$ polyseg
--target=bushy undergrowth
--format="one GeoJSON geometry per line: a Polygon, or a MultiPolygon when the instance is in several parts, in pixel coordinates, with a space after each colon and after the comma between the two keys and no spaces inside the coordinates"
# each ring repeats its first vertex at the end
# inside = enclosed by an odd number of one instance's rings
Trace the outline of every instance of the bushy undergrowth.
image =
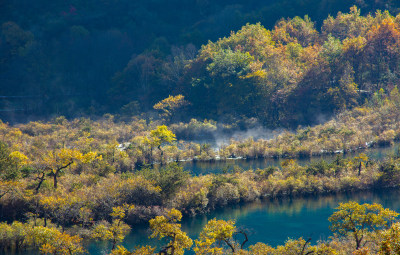
{"type": "MultiPolygon", "coordinates": [[[[78,234],[83,237],[92,235],[94,229],[102,229],[109,234],[95,238],[108,238],[115,245],[128,228],[122,221],[132,225],[145,222],[164,214],[167,209],[175,208],[188,216],[205,213],[220,207],[264,199],[313,195],[379,188],[398,187],[400,183],[400,160],[397,154],[380,162],[375,162],[362,153],[352,159],[344,159],[339,156],[332,162],[319,161],[301,167],[294,159],[286,159],[280,166],[245,171],[237,167],[232,170],[227,169],[221,174],[208,174],[200,176],[193,176],[171,161],[188,160],[206,160],[231,157],[296,157],[327,153],[332,153],[336,150],[353,150],[367,147],[372,144],[386,146],[400,137],[398,97],[394,88],[390,96],[366,106],[342,113],[337,118],[322,125],[298,130],[294,133],[285,132],[271,140],[256,140],[234,141],[216,151],[209,145],[190,142],[176,141],[175,134],[159,122],[152,122],[136,119],[128,123],[115,123],[110,115],[99,121],[80,119],[68,121],[60,116],[49,123],[33,122],[18,126],[0,125],[0,216],[3,221],[11,222],[15,221],[30,222],[40,218],[44,227],[54,224],[60,233],[78,234]],[[114,211],[131,205],[136,206],[122,214],[114,211]]],[[[12,244],[14,248],[20,244],[12,244]]]]}
{"type": "MultiPolygon", "coordinates": [[[[201,122],[193,119],[190,123],[172,124],[164,129],[161,121],[150,121],[134,118],[128,122],[114,122],[112,115],[106,115],[102,120],[94,121],[82,118],[68,121],[61,116],[48,123],[34,122],[13,126],[1,123],[0,134],[3,144],[1,149],[7,157],[10,153],[23,153],[31,163],[26,165],[25,174],[30,174],[32,169],[41,163],[37,156],[63,148],[77,149],[82,153],[93,152],[101,156],[102,160],[98,160],[84,167],[90,169],[92,173],[105,176],[109,173],[122,172],[127,172],[160,163],[184,160],[199,160],[206,161],[218,159],[222,160],[233,157],[256,158],[278,157],[283,158],[298,158],[360,150],[376,146],[386,146],[391,145],[400,139],[400,94],[395,87],[387,97],[382,91],[376,93],[369,103],[349,111],[345,111],[326,123],[311,127],[299,128],[294,132],[285,131],[280,133],[275,133],[275,137],[271,139],[261,139],[255,140],[251,137],[244,140],[237,140],[231,139],[226,143],[216,143],[212,146],[213,140],[192,142],[183,140],[176,140],[176,135],[168,130],[176,132],[179,138],[195,138],[196,134],[213,137],[217,139],[221,139],[221,133],[234,134],[235,128],[222,125],[212,121],[201,122]],[[167,130],[171,140],[162,140],[166,137],[156,130],[167,130]]],[[[9,178],[18,178],[19,173],[14,159],[5,159],[7,171],[9,178]]],[[[266,130],[259,129],[257,136],[270,135],[266,130]]]]}
{"type": "MultiPolygon", "coordinates": [[[[131,225],[146,222],[153,218],[162,217],[168,209],[175,208],[189,217],[233,204],[250,202],[260,199],[273,199],[283,197],[293,197],[380,188],[396,187],[400,186],[400,157],[393,156],[381,162],[375,162],[363,154],[350,159],[344,159],[339,156],[332,162],[318,161],[301,167],[293,158],[283,161],[280,167],[272,167],[245,171],[239,168],[220,174],[208,174],[200,176],[192,176],[176,163],[160,166],[156,168],[146,168],[140,171],[98,172],[97,167],[105,164],[101,154],[79,153],[71,149],[63,149],[47,156],[39,162],[32,161],[22,153],[9,152],[6,145],[2,147],[4,165],[11,160],[14,164],[2,171],[2,179],[0,183],[0,206],[2,220],[9,221],[34,222],[38,220],[45,227],[57,228],[61,234],[54,232],[41,246],[56,236],[67,232],[71,235],[61,237],[74,246],[80,248],[79,239],[74,236],[104,238],[111,241],[114,247],[129,229],[125,222],[131,225]],[[54,180],[56,171],[60,171],[56,187],[54,180]],[[52,154],[57,155],[57,159],[53,158],[52,154]],[[117,208],[131,208],[125,210],[117,208]]],[[[283,246],[272,250],[276,253],[259,253],[262,254],[283,254],[289,247],[283,246]]],[[[5,236],[3,248],[14,248],[23,244],[13,243],[9,244],[5,236]]],[[[19,240],[16,234],[10,234],[12,240],[19,240]]],[[[293,240],[293,242],[300,242],[304,245],[305,240],[293,240]]],[[[41,249],[54,249],[44,245],[41,249]]],[[[292,241],[288,241],[287,245],[293,245],[292,241]]],[[[336,241],[342,244],[343,239],[336,241]]]]}

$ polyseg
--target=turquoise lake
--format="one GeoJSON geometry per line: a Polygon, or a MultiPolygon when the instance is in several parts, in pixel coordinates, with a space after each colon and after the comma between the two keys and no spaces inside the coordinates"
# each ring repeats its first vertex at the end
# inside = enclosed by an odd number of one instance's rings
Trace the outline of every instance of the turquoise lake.
{"type": "MultiPolygon", "coordinates": [[[[328,219],[340,202],[355,201],[361,203],[379,203],[386,207],[400,212],[400,190],[381,190],[379,191],[370,191],[300,198],[267,200],[246,204],[240,204],[221,209],[205,215],[200,215],[196,217],[183,219],[182,228],[192,239],[196,239],[198,235],[208,220],[215,218],[227,220],[231,219],[236,221],[236,226],[248,233],[249,241],[246,246],[260,242],[275,246],[283,244],[288,238],[311,237],[313,242],[320,240],[326,240],[331,234],[328,219]]],[[[264,168],[272,165],[278,167],[283,159],[256,159],[250,160],[240,159],[208,162],[181,162],[184,168],[196,175],[211,173],[220,173],[224,169],[232,169],[236,166],[246,170],[251,169],[264,168]]],[[[136,246],[148,245],[159,246],[164,243],[153,239],[149,239],[150,232],[147,225],[141,225],[133,228],[122,244],[128,249],[132,249],[136,246]]],[[[398,146],[385,148],[370,149],[363,152],[373,159],[379,160],[390,154],[397,152],[398,146]]],[[[85,245],[90,254],[109,254],[111,247],[108,243],[100,242],[90,242],[85,245]]],[[[298,163],[302,165],[323,159],[327,161],[334,160],[338,155],[328,155],[316,158],[297,159],[298,163]]],[[[38,254],[31,251],[18,252],[19,255],[38,254]]],[[[354,156],[361,152],[344,154],[344,157],[354,156]]]]}
{"type": "MultiPolygon", "coordinates": [[[[261,201],[249,204],[232,206],[209,214],[183,220],[182,225],[182,229],[187,232],[192,239],[196,238],[208,220],[215,218],[227,220],[231,219],[235,220],[237,227],[244,230],[248,233],[249,241],[246,246],[259,242],[263,242],[274,246],[283,244],[288,238],[311,237],[314,243],[318,240],[326,240],[331,234],[328,219],[340,202],[355,201],[361,203],[379,203],[386,207],[400,212],[400,190],[382,190],[380,191],[372,191],[313,197],[302,198],[261,201]]],[[[133,229],[130,235],[124,240],[123,244],[126,248],[131,249],[138,245],[156,245],[161,243],[147,237],[150,233],[146,226],[141,226],[133,229]]],[[[91,243],[88,247],[90,254],[107,254],[110,250],[110,246],[104,243],[91,243]]]]}
{"type": "MultiPolygon", "coordinates": [[[[178,162],[185,170],[189,171],[195,175],[202,175],[212,173],[222,173],[224,169],[228,171],[232,170],[236,167],[246,170],[252,169],[254,170],[259,169],[263,169],[269,166],[280,166],[281,162],[287,159],[284,158],[261,158],[257,159],[229,159],[223,160],[184,162],[178,162]]],[[[357,156],[360,153],[364,153],[370,158],[376,160],[381,160],[386,156],[390,154],[398,153],[399,145],[390,147],[372,148],[366,150],[362,150],[353,152],[349,152],[344,154],[326,154],[321,156],[317,156],[309,158],[300,158],[295,160],[301,165],[305,165],[316,161],[324,160],[329,162],[335,160],[339,156],[344,158],[357,156]]]]}
{"type": "MultiPolygon", "coordinates": [[[[281,199],[262,201],[246,204],[236,205],[192,218],[183,219],[182,228],[192,239],[196,239],[198,235],[208,220],[215,218],[227,220],[232,219],[236,221],[236,226],[248,232],[249,242],[245,245],[250,245],[259,242],[264,242],[274,246],[283,244],[288,238],[311,237],[314,242],[318,240],[326,240],[331,234],[328,219],[340,202],[355,201],[361,203],[379,203],[384,206],[400,212],[400,190],[387,190],[385,191],[372,191],[312,197],[288,199],[281,199]]],[[[210,162],[186,162],[180,163],[185,169],[196,175],[211,173],[220,173],[224,169],[232,170],[236,166],[245,170],[263,168],[270,166],[279,166],[284,159],[230,159],[210,162]]],[[[146,224],[135,228],[122,244],[127,248],[131,249],[138,245],[159,245],[163,243],[149,238],[150,232],[146,224]]],[[[377,148],[340,155],[346,157],[353,157],[362,152],[372,159],[379,160],[390,154],[398,152],[398,146],[393,147],[377,148]]],[[[107,254],[111,248],[108,244],[98,242],[89,244],[88,249],[91,254],[107,254]]],[[[325,155],[320,157],[297,159],[298,163],[302,165],[321,160],[332,161],[339,155],[325,155]]]]}

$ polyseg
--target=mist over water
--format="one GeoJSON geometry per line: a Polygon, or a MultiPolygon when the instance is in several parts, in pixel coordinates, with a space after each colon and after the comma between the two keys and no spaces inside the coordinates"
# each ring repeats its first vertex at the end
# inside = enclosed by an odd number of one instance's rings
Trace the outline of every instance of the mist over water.
{"type": "MultiPolygon", "coordinates": [[[[190,172],[194,175],[203,175],[212,173],[217,174],[226,171],[234,171],[235,169],[248,170],[264,169],[271,166],[276,167],[280,167],[285,158],[260,158],[258,159],[232,159],[208,161],[194,161],[180,162],[180,165],[186,170],[190,172]]],[[[377,160],[381,160],[388,156],[394,155],[399,150],[399,144],[391,147],[376,148],[372,148],[360,151],[350,152],[343,154],[327,154],[316,157],[295,159],[297,163],[302,166],[307,165],[313,162],[317,162],[323,160],[330,162],[334,161],[337,157],[352,158],[364,152],[370,159],[377,160]]]]}
{"type": "Polygon", "coordinates": [[[210,130],[199,136],[194,139],[184,138],[177,135],[177,140],[182,140],[188,142],[192,142],[200,144],[206,144],[210,145],[212,149],[216,152],[223,147],[228,145],[232,143],[232,141],[240,141],[242,142],[251,138],[253,141],[274,139],[275,138],[284,132],[288,130],[282,128],[272,129],[267,128],[259,124],[250,127],[242,130],[234,129],[225,130],[218,125],[214,130],[210,130]]]}
{"type": "MultiPolygon", "coordinates": [[[[47,0],[0,0],[0,122],[2,126],[0,181],[3,200],[0,204],[4,227],[0,255],[39,255],[40,251],[22,250],[17,252],[5,250],[15,240],[14,248],[25,242],[18,232],[19,225],[12,231],[5,225],[13,221],[28,222],[32,217],[50,219],[65,233],[80,235],[89,254],[110,254],[110,242],[94,242],[89,233],[102,221],[114,218],[117,205],[136,205],[136,212],[119,218],[131,224],[162,214],[162,210],[174,207],[185,212],[211,212],[182,220],[182,230],[195,240],[210,219],[234,220],[238,229],[246,231],[249,238],[247,246],[260,242],[274,246],[281,245],[289,238],[311,237],[313,243],[330,237],[328,219],[340,202],[376,203],[400,212],[400,190],[369,191],[313,196],[307,194],[350,189],[360,190],[395,185],[390,163],[400,160],[399,145],[382,148],[369,147],[390,145],[399,140],[400,92],[395,84],[400,80],[400,1],[386,0],[367,1],[359,0],[268,0],[186,0],[77,0],[69,1],[47,0]],[[173,161],[189,173],[184,173],[175,165],[171,168],[166,164],[173,161]],[[282,199],[268,199],[280,195],[293,197],[282,199]],[[156,168],[168,167],[166,171],[152,170],[156,168]],[[38,121],[25,125],[17,124],[38,121]]],[[[162,246],[167,242],[147,238],[151,234],[147,224],[132,225],[132,231],[121,244],[130,250],[142,245],[162,246]]],[[[50,236],[44,242],[52,245],[50,236]]]]}
{"type": "Polygon", "coordinates": [[[232,140],[239,141],[243,141],[251,138],[255,141],[262,139],[263,140],[268,140],[272,139],[276,137],[284,131],[284,129],[276,129],[274,130],[268,129],[260,125],[258,125],[258,126],[246,129],[247,130],[233,132],[233,134],[229,135],[219,132],[214,133],[214,136],[215,144],[217,148],[221,148],[222,146],[230,144],[231,139],[232,140]]]}

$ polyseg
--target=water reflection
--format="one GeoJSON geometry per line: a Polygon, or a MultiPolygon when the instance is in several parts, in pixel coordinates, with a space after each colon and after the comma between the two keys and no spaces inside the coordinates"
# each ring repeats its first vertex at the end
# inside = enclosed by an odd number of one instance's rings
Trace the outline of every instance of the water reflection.
{"type": "MultiPolygon", "coordinates": [[[[191,172],[196,175],[202,175],[210,173],[221,173],[225,170],[226,171],[232,171],[235,167],[239,167],[244,170],[257,169],[263,169],[269,166],[280,166],[280,165],[284,159],[262,158],[264,159],[231,159],[223,160],[207,161],[187,162],[183,162],[179,163],[183,166],[183,168],[191,172]]],[[[341,154],[325,155],[317,157],[307,158],[301,158],[296,161],[301,165],[305,165],[315,161],[324,160],[330,162],[334,160],[339,156],[343,156],[345,158],[357,156],[360,153],[365,153],[369,158],[377,160],[382,159],[387,156],[395,153],[398,149],[399,145],[381,148],[373,148],[366,150],[348,153],[343,155],[341,154]]]]}
{"type": "MultiPolygon", "coordinates": [[[[352,200],[361,203],[379,203],[386,207],[400,212],[399,190],[386,190],[385,191],[349,193],[336,195],[280,199],[256,202],[249,204],[233,206],[207,214],[184,220],[181,228],[188,233],[191,238],[196,238],[208,220],[214,218],[227,220],[231,219],[235,220],[238,227],[246,229],[249,236],[249,244],[264,242],[274,246],[282,244],[289,238],[310,237],[314,240],[324,239],[331,235],[328,219],[340,202],[345,202],[352,200]]],[[[279,166],[283,159],[257,159],[255,160],[233,160],[209,162],[186,162],[182,163],[185,169],[189,170],[196,174],[218,173],[225,169],[232,169],[236,166],[246,169],[266,168],[268,166],[279,166]]],[[[146,224],[134,228],[129,236],[124,240],[123,245],[129,249],[139,245],[163,245],[158,241],[147,237],[151,234],[146,224]]],[[[372,149],[362,152],[374,159],[381,159],[388,155],[396,152],[399,146],[386,148],[372,149]]],[[[90,254],[108,254],[112,246],[104,242],[91,242],[86,244],[90,254]]],[[[334,160],[338,155],[329,155],[319,158],[299,159],[298,163],[302,165],[322,159],[329,161],[334,160]]],[[[23,255],[40,254],[30,251],[17,253],[23,255]]],[[[344,157],[353,157],[359,153],[349,153],[344,157]]]]}
{"type": "MultiPolygon", "coordinates": [[[[385,207],[400,212],[400,190],[385,190],[381,191],[366,191],[333,195],[305,197],[305,198],[280,199],[261,201],[248,204],[237,205],[227,208],[215,211],[209,214],[196,216],[198,217],[184,219],[182,223],[182,229],[188,233],[191,238],[196,238],[208,220],[214,218],[227,220],[232,219],[236,221],[236,225],[241,229],[245,229],[249,237],[249,244],[253,244],[259,242],[264,242],[274,246],[282,244],[289,238],[311,237],[314,242],[319,239],[326,240],[331,234],[328,219],[340,202],[347,202],[351,200],[361,203],[380,203],[385,207]]],[[[130,250],[139,245],[163,245],[158,240],[148,239],[150,232],[145,224],[141,226],[136,226],[122,244],[130,250]]],[[[91,242],[86,244],[90,254],[105,254],[109,253],[111,246],[107,243],[95,242],[91,242]]],[[[21,255],[38,254],[28,251],[17,253],[21,255]]]]}
{"type": "MultiPolygon", "coordinates": [[[[259,242],[264,242],[274,246],[282,244],[289,238],[310,237],[315,241],[321,239],[325,240],[331,235],[328,219],[340,202],[355,201],[362,203],[379,203],[386,207],[400,212],[399,190],[385,190],[372,192],[373,191],[311,197],[287,199],[279,199],[264,201],[260,201],[249,204],[241,205],[236,205],[207,214],[184,220],[182,224],[182,229],[188,233],[191,238],[196,238],[208,220],[214,218],[227,220],[231,219],[235,220],[237,226],[247,231],[249,235],[249,244],[253,244],[259,242]]],[[[131,249],[137,245],[156,245],[157,241],[146,238],[150,233],[145,225],[135,229],[127,238],[124,243],[126,247],[131,249]]],[[[99,254],[109,251],[109,247],[101,247],[97,244],[90,244],[90,250],[91,254],[99,254]]]]}

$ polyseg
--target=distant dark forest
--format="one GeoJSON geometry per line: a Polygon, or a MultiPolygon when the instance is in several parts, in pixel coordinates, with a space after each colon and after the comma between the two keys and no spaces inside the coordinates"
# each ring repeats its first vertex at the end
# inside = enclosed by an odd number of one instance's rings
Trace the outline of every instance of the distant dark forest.
{"type": "Polygon", "coordinates": [[[189,103],[175,118],[179,120],[187,120],[193,117],[220,120],[231,122],[240,119],[256,119],[266,126],[291,126],[314,123],[317,118],[363,103],[366,98],[362,93],[372,93],[382,88],[388,92],[399,80],[400,39],[398,35],[399,19],[394,17],[399,13],[399,1],[329,0],[272,0],[268,1],[252,0],[179,0],[68,0],[1,0],[0,6],[0,118],[5,121],[24,122],[34,119],[46,119],[60,114],[70,118],[84,116],[100,116],[106,113],[131,116],[153,111],[153,105],[170,95],[182,94],[189,103]],[[377,9],[390,11],[390,15],[383,12],[376,14],[377,9]],[[360,9],[349,11],[354,4],[360,9]],[[338,12],[350,13],[337,16],[338,12]],[[241,30],[236,34],[229,34],[241,30]]]}

